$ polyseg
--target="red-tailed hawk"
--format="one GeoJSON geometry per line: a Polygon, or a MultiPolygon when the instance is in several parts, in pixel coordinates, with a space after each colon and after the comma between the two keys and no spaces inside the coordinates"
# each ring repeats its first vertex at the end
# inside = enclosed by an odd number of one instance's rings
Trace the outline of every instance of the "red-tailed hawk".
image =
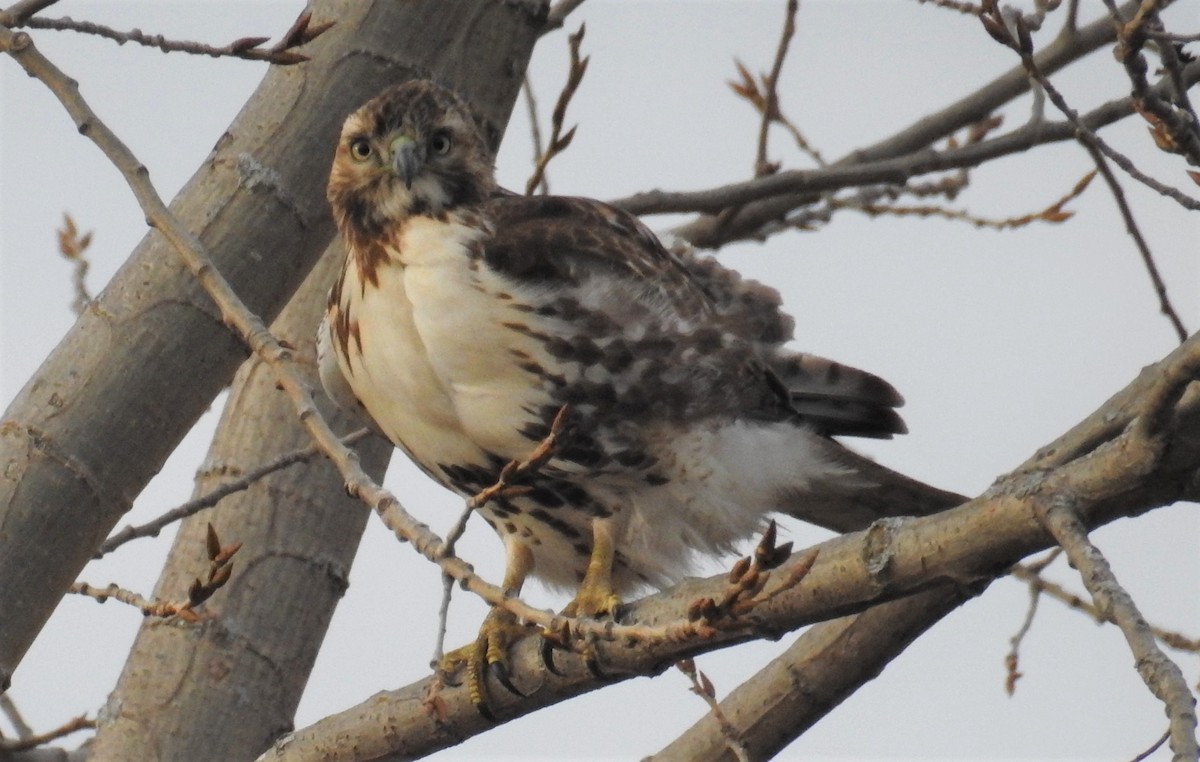
{"type": "Polygon", "coordinates": [[[835,435],[888,437],[905,429],[893,409],[903,401],[891,386],[872,374],[784,348],[793,330],[774,290],[743,279],[710,259],[670,252],[633,216],[598,201],[580,198],[516,196],[498,189],[486,144],[466,105],[450,91],[424,80],[391,88],[348,117],[338,143],[327,194],[349,252],[321,329],[323,381],[335,396],[358,402],[386,435],[436,481],[465,496],[494,484],[504,463],[529,456],[565,405],[569,421],[552,459],[531,478],[527,493],[490,502],[479,512],[501,536],[508,556],[504,584],[517,591],[528,574],[577,593],[568,611],[586,616],[611,613],[622,592],[676,581],[698,555],[728,553],[779,512],[840,531],[857,530],[897,511],[927,513],[959,503],[961,498],[917,483],[853,453],[830,438],[835,435]]]}

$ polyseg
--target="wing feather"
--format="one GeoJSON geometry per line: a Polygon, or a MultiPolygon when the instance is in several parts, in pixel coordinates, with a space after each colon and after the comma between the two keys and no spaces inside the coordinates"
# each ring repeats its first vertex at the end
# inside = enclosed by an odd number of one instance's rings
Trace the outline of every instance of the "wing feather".
{"type": "Polygon", "coordinates": [[[768,420],[792,419],[826,435],[848,435],[887,438],[906,429],[893,408],[904,403],[894,388],[876,376],[851,367],[783,349],[792,336],[793,320],[782,311],[778,292],[686,249],[670,250],[633,215],[594,200],[564,197],[503,195],[486,202],[484,212],[494,229],[481,254],[488,265],[499,273],[544,295],[540,311],[570,320],[594,337],[626,331],[626,337],[585,348],[586,336],[575,339],[573,355],[616,371],[631,366],[630,358],[643,358],[639,381],[616,378],[623,415],[657,413],[669,418],[693,419],[698,416],[768,420]],[[554,294],[592,294],[588,303],[580,303],[577,296],[554,298],[554,294]],[[643,333],[634,339],[627,330],[636,324],[643,333]],[[693,400],[692,407],[668,404],[676,400],[693,400]]]}

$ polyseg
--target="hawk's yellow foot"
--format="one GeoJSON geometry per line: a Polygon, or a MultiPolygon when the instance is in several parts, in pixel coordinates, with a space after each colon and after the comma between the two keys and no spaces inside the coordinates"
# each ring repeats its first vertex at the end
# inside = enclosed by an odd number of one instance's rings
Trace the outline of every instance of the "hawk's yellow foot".
{"type": "MultiPolygon", "coordinates": [[[[493,607],[484,620],[475,641],[446,654],[438,665],[438,672],[443,675],[454,675],[465,669],[469,697],[481,715],[492,721],[496,720],[488,695],[486,676],[488,672],[494,675],[499,683],[519,698],[525,695],[511,683],[508,667],[508,651],[510,646],[530,631],[529,626],[521,623],[513,613],[501,607],[493,607]]],[[[506,544],[506,567],[502,587],[513,595],[519,594],[525,579],[533,568],[534,558],[528,546],[511,538],[506,544]]]]}
{"type": "Polygon", "coordinates": [[[480,713],[489,720],[496,721],[487,685],[486,675],[490,672],[503,687],[518,697],[525,696],[510,680],[508,668],[508,650],[513,643],[530,632],[529,626],[523,624],[510,612],[502,608],[493,608],[486,617],[474,641],[444,655],[437,668],[442,675],[453,675],[464,673],[470,699],[480,713]]]}
{"type": "Polygon", "coordinates": [[[595,618],[614,614],[621,601],[613,590],[612,575],[616,552],[615,541],[618,528],[615,516],[603,519],[595,519],[592,523],[593,540],[591,552],[584,576],[574,598],[564,610],[565,616],[595,618]]]}
{"type": "Polygon", "coordinates": [[[562,613],[566,616],[577,618],[599,618],[607,616],[613,616],[622,602],[621,598],[614,593],[610,584],[596,583],[588,585],[581,585],[575,597],[564,609],[562,613]]]}
{"type": "MultiPolygon", "coordinates": [[[[622,601],[613,589],[612,574],[616,551],[615,542],[619,526],[615,517],[604,518],[592,521],[593,542],[588,564],[582,581],[573,600],[564,608],[563,615],[575,618],[597,618],[615,615],[622,601]]],[[[551,648],[555,646],[562,647],[567,646],[557,634],[543,632],[544,642],[542,652],[543,663],[551,672],[562,675],[554,666],[551,648]]],[[[576,648],[590,671],[598,677],[605,677],[597,661],[597,656],[590,639],[584,639],[582,647],[576,648]]]]}

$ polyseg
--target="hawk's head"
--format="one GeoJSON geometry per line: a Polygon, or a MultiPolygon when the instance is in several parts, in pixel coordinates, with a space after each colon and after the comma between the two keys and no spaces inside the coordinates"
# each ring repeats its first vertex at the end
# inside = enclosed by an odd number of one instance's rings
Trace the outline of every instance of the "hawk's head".
{"type": "Polygon", "coordinates": [[[487,146],[467,107],[456,95],[432,82],[418,80],[393,87],[365,104],[346,119],[338,144],[326,193],[340,227],[349,238],[377,238],[412,215],[438,216],[458,205],[475,203],[492,194],[496,188],[487,146]]]}

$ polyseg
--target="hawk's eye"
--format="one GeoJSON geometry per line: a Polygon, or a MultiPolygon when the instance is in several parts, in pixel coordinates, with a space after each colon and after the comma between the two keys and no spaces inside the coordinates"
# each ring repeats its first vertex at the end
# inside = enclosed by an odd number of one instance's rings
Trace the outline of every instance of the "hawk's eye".
{"type": "Polygon", "coordinates": [[[452,146],[452,139],[450,133],[445,131],[440,131],[435,133],[431,136],[429,144],[432,151],[438,155],[446,155],[450,150],[452,146]]]}
{"type": "Polygon", "coordinates": [[[359,137],[351,140],[349,144],[349,150],[351,157],[357,161],[364,161],[372,155],[372,148],[369,141],[363,137],[359,137]]]}

